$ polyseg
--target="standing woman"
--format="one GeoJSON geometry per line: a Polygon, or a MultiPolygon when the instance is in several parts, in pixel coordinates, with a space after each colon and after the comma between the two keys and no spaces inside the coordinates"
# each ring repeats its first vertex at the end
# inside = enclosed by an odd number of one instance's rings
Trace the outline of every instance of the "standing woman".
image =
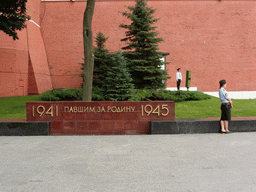
{"type": "Polygon", "coordinates": [[[221,126],[221,133],[230,133],[229,129],[228,128],[228,123],[231,119],[231,108],[233,108],[233,104],[231,100],[228,96],[227,91],[225,89],[227,85],[225,80],[221,80],[220,82],[219,80],[220,88],[219,92],[219,96],[221,103],[221,118],[220,122],[221,126]]]}

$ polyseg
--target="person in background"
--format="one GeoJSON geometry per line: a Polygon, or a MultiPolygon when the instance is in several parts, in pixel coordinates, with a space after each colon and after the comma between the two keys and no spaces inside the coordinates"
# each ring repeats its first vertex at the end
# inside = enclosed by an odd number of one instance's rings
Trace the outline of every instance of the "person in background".
{"type": "Polygon", "coordinates": [[[221,117],[220,121],[221,129],[221,133],[230,133],[229,129],[228,128],[228,123],[231,119],[231,108],[233,108],[233,104],[231,100],[228,96],[227,91],[225,90],[227,85],[226,82],[226,80],[223,80],[219,81],[220,86],[219,95],[219,96],[221,104],[221,117]]]}
{"type": "Polygon", "coordinates": [[[176,75],[177,85],[177,90],[179,91],[180,90],[180,86],[182,78],[182,74],[179,72],[181,69],[182,68],[178,68],[177,71],[176,75]]]}

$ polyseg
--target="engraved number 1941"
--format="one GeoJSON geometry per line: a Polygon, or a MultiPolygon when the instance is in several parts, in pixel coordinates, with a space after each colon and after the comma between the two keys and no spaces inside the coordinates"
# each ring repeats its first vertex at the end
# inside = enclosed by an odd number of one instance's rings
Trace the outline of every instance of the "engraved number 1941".
{"type": "MultiPolygon", "coordinates": [[[[37,105],[36,111],[39,115],[40,117],[44,114],[54,116],[54,109],[52,104],[49,108],[50,109],[46,109],[44,106],[40,105],[38,107],[37,105]]],[[[57,104],[55,111],[55,115],[58,116],[58,106],[57,104]]],[[[35,108],[33,105],[32,108],[33,118],[35,115],[35,108]]]]}

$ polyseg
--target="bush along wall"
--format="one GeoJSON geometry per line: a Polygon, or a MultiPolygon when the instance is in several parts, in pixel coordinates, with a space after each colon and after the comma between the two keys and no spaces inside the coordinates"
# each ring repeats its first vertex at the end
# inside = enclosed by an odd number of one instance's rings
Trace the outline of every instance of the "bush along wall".
{"type": "MultiPolygon", "coordinates": [[[[177,102],[188,101],[196,101],[210,99],[211,97],[201,92],[191,91],[192,92],[182,91],[176,92],[178,91],[158,90],[159,91],[153,90],[148,90],[144,89],[142,90],[131,90],[131,93],[127,94],[127,92],[124,92],[124,94],[119,92],[117,95],[119,95],[123,94],[122,99],[124,102],[125,100],[132,101],[159,101],[157,100],[166,101],[173,101],[177,102]]],[[[43,101],[72,101],[81,100],[82,94],[82,89],[54,89],[54,90],[46,92],[41,95],[43,101]]],[[[93,88],[92,99],[94,101],[110,101],[117,100],[119,99],[114,99],[113,100],[114,96],[106,98],[102,93],[105,92],[100,89],[101,88],[95,87],[97,88],[93,88]]],[[[114,93],[115,92],[109,91],[112,93],[108,95],[110,95],[114,93]]]]}

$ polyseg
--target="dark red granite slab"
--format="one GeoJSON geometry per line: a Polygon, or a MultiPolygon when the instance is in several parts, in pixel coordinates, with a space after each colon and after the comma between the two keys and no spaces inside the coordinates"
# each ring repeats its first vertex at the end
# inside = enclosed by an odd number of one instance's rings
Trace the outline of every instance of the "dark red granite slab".
{"type": "Polygon", "coordinates": [[[175,103],[171,101],[158,101],[136,102],[127,101],[123,102],[102,102],[28,102],[26,107],[27,111],[27,121],[47,121],[51,122],[51,135],[80,134],[150,134],[151,131],[150,122],[155,121],[175,120],[175,103]]]}

